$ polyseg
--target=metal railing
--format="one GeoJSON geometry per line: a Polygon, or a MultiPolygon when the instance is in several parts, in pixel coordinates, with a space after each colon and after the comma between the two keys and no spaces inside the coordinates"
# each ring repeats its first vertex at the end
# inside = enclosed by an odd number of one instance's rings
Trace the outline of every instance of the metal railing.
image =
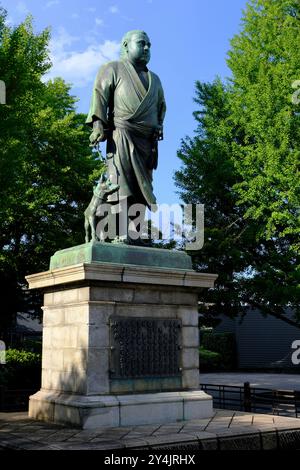
{"type": "Polygon", "coordinates": [[[270,414],[294,417],[300,417],[300,391],[282,390],[275,390],[264,388],[251,387],[249,382],[245,382],[243,386],[234,386],[210,384],[200,384],[201,389],[209,394],[213,397],[213,403],[215,408],[227,409],[250,412],[270,414]]]}
{"type": "MultiPolygon", "coordinates": [[[[215,408],[235,410],[249,412],[270,414],[294,417],[300,418],[300,391],[282,390],[275,390],[264,388],[251,387],[249,382],[245,382],[243,386],[231,386],[227,385],[202,383],[199,387],[213,397],[213,404],[215,408]]],[[[24,411],[28,409],[29,396],[35,393],[38,388],[32,389],[12,390],[0,385],[0,411],[24,411]]]]}

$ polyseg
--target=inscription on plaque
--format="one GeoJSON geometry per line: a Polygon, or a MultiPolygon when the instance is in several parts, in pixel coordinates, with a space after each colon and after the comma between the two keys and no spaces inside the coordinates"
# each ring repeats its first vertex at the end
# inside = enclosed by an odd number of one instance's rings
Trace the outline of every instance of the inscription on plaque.
{"type": "Polygon", "coordinates": [[[181,334],[181,320],[173,319],[142,318],[138,317],[130,318],[118,317],[114,316],[110,320],[111,359],[110,366],[110,378],[117,378],[163,377],[168,376],[176,376],[181,375],[180,364],[181,334]]]}

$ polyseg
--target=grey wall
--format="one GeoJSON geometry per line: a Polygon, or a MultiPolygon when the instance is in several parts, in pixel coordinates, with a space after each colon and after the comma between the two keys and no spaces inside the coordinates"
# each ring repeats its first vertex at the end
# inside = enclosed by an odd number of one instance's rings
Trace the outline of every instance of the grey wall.
{"type": "Polygon", "coordinates": [[[254,368],[293,367],[291,356],[294,351],[291,347],[292,342],[297,339],[300,340],[300,328],[293,327],[282,321],[270,316],[265,317],[257,310],[247,309],[247,314],[243,319],[237,318],[233,320],[223,317],[221,324],[215,328],[214,332],[235,332],[237,344],[239,368],[254,368]]]}

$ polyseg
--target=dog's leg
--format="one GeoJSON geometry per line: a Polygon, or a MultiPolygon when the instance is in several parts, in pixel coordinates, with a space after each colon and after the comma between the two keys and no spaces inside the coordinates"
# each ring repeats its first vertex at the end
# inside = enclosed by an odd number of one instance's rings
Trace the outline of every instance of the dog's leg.
{"type": "Polygon", "coordinates": [[[89,243],[89,219],[85,213],[84,227],[85,229],[85,243],[89,243]]]}
{"type": "Polygon", "coordinates": [[[91,214],[89,218],[89,222],[91,229],[91,240],[93,241],[97,241],[96,232],[96,218],[94,213],[92,216],[91,214]]]}

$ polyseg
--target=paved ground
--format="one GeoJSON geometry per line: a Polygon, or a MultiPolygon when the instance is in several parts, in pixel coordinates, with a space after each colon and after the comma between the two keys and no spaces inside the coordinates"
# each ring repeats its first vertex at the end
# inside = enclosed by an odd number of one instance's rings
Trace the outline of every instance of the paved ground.
{"type": "Polygon", "coordinates": [[[0,449],[25,450],[98,450],[115,451],[152,450],[161,451],[166,450],[181,451],[244,449],[275,449],[279,448],[290,449],[300,449],[300,419],[224,410],[215,410],[212,418],[173,423],[165,425],[154,425],[113,428],[100,428],[93,430],[81,430],[35,421],[28,418],[26,413],[0,413],[0,449]]]}
{"type": "Polygon", "coordinates": [[[285,390],[300,390],[300,375],[294,374],[284,374],[262,373],[225,373],[204,373],[200,374],[200,383],[206,383],[213,384],[242,386],[246,382],[250,382],[251,387],[258,387],[285,390]]]}

